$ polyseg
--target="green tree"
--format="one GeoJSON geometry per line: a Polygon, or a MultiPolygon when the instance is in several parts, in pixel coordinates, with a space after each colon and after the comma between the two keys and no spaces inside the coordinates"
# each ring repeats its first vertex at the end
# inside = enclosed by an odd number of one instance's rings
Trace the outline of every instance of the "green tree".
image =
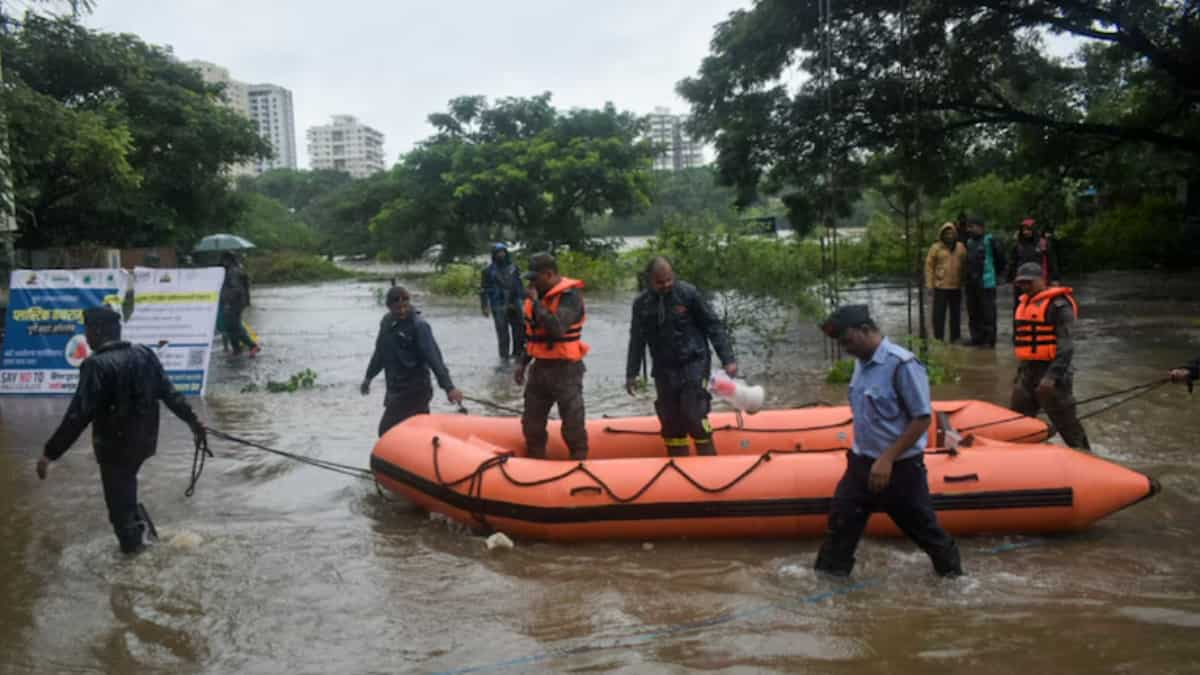
{"type": "Polygon", "coordinates": [[[694,106],[694,131],[716,142],[721,179],[738,187],[743,202],[762,186],[794,188],[788,200],[796,221],[831,208],[841,214],[871,177],[870,162],[885,159],[880,175],[898,175],[905,190],[937,196],[959,181],[974,177],[971,166],[999,158],[1055,179],[1093,174],[1092,159],[1129,147],[1144,147],[1194,170],[1200,159],[1200,31],[1194,4],[1164,0],[1051,2],[1047,0],[899,3],[877,0],[828,4],[815,0],[759,0],[752,9],[734,12],[718,28],[698,75],[680,83],[679,90],[694,106]],[[1078,62],[1057,60],[1045,52],[1046,34],[1066,34],[1086,41],[1078,62]],[[833,10],[824,22],[821,7],[833,10]]]}
{"type": "Polygon", "coordinates": [[[551,105],[549,93],[531,98],[503,98],[492,104],[479,95],[451,100],[448,111],[429,116],[437,132],[405,157],[397,174],[404,188],[373,222],[373,230],[403,252],[417,251],[419,243],[440,242],[445,256],[473,250],[488,238],[511,238],[541,249],[582,243],[588,239],[583,227],[586,216],[609,212],[621,215],[646,207],[652,146],[642,138],[642,120],[629,113],[620,113],[610,104],[599,110],[579,109],[561,113],[551,105]]]}
{"type": "Polygon", "coordinates": [[[134,36],[93,32],[68,19],[48,19],[28,14],[16,32],[5,32],[0,38],[5,57],[5,85],[0,102],[7,113],[15,196],[22,228],[19,244],[29,248],[92,241],[121,246],[186,242],[206,232],[227,228],[237,220],[241,203],[233,195],[223,167],[271,152],[250,123],[219,103],[220,87],[206,85],[197,72],[177,62],[167,51],[146,44],[134,36]]]}

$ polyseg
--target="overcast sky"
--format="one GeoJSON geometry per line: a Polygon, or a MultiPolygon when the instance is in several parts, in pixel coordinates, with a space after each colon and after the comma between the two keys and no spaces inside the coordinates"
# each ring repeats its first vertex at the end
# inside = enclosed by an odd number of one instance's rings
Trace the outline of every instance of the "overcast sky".
{"type": "Polygon", "coordinates": [[[571,0],[391,0],[99,0],[88,24],[103,31],[135,33],[151,44],[170,45],[181,60],[201,59],[226,67],[237,80],[281,85],[293,91],[300,168],[309,166],[304,131],[336,114],[352,114],[386,134],[385,152],[389,165],[432,131],[424,119],[432,112],[444,110],[448,100],[458,95],[527,96],[551,90],[558,108],[598,107],[611,100],[619,109],[649,114],[655,106],[670,106],[674,112],[686,112],[686,105],[673,91],[677,81],[695,73],[708,48],[714,27],[734,9],[751,6],[750,0],[605,0],[596,3],[571,0]]]}

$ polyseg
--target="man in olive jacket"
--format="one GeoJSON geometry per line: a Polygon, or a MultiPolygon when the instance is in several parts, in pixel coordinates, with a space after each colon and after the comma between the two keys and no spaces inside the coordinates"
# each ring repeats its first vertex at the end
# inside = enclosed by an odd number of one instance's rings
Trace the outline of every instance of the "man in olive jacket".
{"type": "Polygon", "coordinates": [[[95,351],[81,365],[77,389],[61,424],[45,445],[44,453],[37,463],[38,477],[45,480],[50,463],[64,454],[90,423],[93,427],[93,447],[99,467],[109,518],[124,553],[137,553],[156,537],[145,507],[137,501],[138,474],[141,464],[156,452],[159,427],[159,400],[190,427],[198,444],[206,439],[205,429],[183,396],[173,387],[155,353],[146,347],[121,340],[120,314],[106,306],[84,311],[86,339],[95,351]]]}
{"type": "Polygon", "coordinates": [[[669,456],[685,456],[689,454],[688,435],[694,440],[697,455],[716,455],[711,428],[707,418],[712,398],[705,385],[711,369],[710,341],[726,371],[731,377],[737,374],[737,363],[723,323],[697,289],[689,283],[676,280],[670,263],[666,258],[656,257],[647,268],[648,288],[634,300],[627,357],[626,388],[630,395],[634,395],[637,376],[641,366],[646,346],[650,347],[657,398],[655,406],[661,425],[661,431],[669,456]]]}
{"type": "Polygon", "coordinates": [[[962,288],[967,255],[966,248],[959,240],[957,229],[953,223],[945,222],[939,230],[938,241],[931,245],[925,263],[925,286],[933,291],[933,332],[936,340],[944,340],[947,310],[949,310],[949,341],[953,343],[958,342],[961,336],[961,318],[962,288]]]}

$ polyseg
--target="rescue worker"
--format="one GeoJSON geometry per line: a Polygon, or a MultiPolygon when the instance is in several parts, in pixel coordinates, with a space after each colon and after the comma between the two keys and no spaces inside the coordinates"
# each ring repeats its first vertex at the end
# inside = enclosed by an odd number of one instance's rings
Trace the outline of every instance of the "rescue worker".
{"type": "Polygon", "coordinates": [[[933,291],[933,331],[935,339],[944,341],[947,310],[949,310],[949,341],[954,344],[961,339],[961,319],[962,289],[966,260],[966,248],[959,240],[957,229],[953,222],[945,222],[939,230],[938,241],[931,245],[925,263],[925,286],[933,291]]]}
{"type": "Polygon", "coordinates": [[[231,344],[234,354],[240,354],[243,346],[249,347],[249,355],[252,359],[260,352],[260,346],[248,335],[242,320],[244,309],[250,304],[249,285],[248,277],[239,264],[235,255],[226,251],[222,256],[222,263],[226,271],[219,297],[220,327],[223,331],[224,338],[231,344]]]}
{"type": "MultiPolygon", "coordinates": [[[[1039,263],[1043,270],[1043,279],[1048,286],[1058,286],[1061,282],[1057,247],[1051,238],[1036,230],[1036,221],[1032,218],[1025,218],[1021,224],[1008,261],[1008,281],[1013,282],[1020,265],[1031,262],[1039,263]]],[[[1019,303],[1020,289],[1013,284],[1014,310],[1019,303]]]]}
{"type": "Polygon", "coordinates": [[[971,345],[980,347],[995,348],[997,330],[996,289],[1000,275],[1005,268],[1005,257],[999,245],[990,234],[986,234],[983,220],[977,217],[968,218],[967,267],[965,288],[967,309],[971,335],[971,345]]]}
{"type": "Polygon", "coordinates": [[[138,502],[138,473],[142,464],[156,452],[159,427],[159,400],[190,427],[197,445],[206,442],[206,430],[182,395],[172,385],[155,353],[145,346],[122,341],[120,314],[108,306],[84,310],[85,335],[94,352],[81,364],[77,388],[61,423],[47,442],[36,468],[39,478],[45,480],[50,464],[66,452],[90,423],[93,429],[92,445],[99,468],[109,518],[122,551],[128,554],[137,553],[158,537],[144,505],[138,502]]]}
{"type": "Polygon", "coordinates": [[[853,445],[847,456],[847,466],[831,501],[827,533],[815,562],[815,570],[839,576],[849,576],[855,563],[854,554],[872,512],[886,512],[898,527],[929,556],[937,573],[945,577],[962,575],[960,552],[953,538],[940,526],[934,511],[923,458],[932,412],[928,379],[924,366],[914,355],[881,335],[865,305],[840,306],[820,327],[825,334],[837,340],[842,349],[856,359],[849,392],[853,421],[853,445]]]}
{"type": "Polygon", "coordinates": [[[1044,409],[1066,445],[1091,452],[1088,438],[1077,417],[1073,392],[1073,375],[1072,360],[1074,351],[1073,326],[1078,316],[1078,306],[1069,287],[1047,288],[1042,269],[1038,263],[1029,262],[1021,266],[1013,282],[1023,291],[1014,316],[1014,352],[1020,363],[1013,390],[1010,407],[1015,411],[1031,417],[1044,409]]]}
{"type": "Polygon", "coordinates": [[[492,261],[482,270],[480,291],[481,309],[483,316],[492,318],[497,336],[499,356],[502,362],[507,363],[511,357],[520,355],[524,350],[524,329],[520,306],[525,296],[519,268],[512,262],[505,243],[495,243],[492,248],[492,261]]]}
{"type": "Polygon", "coordinates": [[[430,326],[412,306],[410,293],[403,287],[395,286],[388,290],[385,301],[389,311],[382,319],[373,354],[360,389],[361,395],[368,396],[372,379],[384,370],[386,381],[385,410],[379,424],[378,432],[381,437],[395,425],[417,414],[429,414],[433,393],[430,378],[431,369],[450,403],[461,404],[464,396],[454,385],[430,326]]]}
{"type": "Polygon", "coordinates": [[[657,398],[655,404],[668,456],[685,456],[689,454],[689,434],[694,441],[697,455],[717,455],[707,415],[710,409],[711,397],[706,386],[711,367],[710,341],[727,375],[737,376],[737,365],[724,325],[711,306],[693,285],[676,279],[670,261],[660,256],[651,261],[645,273],[648,287],[633,302],[626,370],[626,391],[635,396],[637,379],[647,346],[650,347],[657,398]]]}
{"type": "Polygon", "coordinates": [[[583,360],[590,348],[581,338],[586,316],[584,301],[580,292],[584,285],[582,281],[560,276],[555,257],[543,252],[532,257],[529,271],[522,277],[531,282],[526,293],[523,313],[526,329],[526,352],[518,362],[514,371],[514,382],[525,387],[522,426],[528,457],[547,458],[547,422],[550,409],[557,403],[561,424],[561,433],[572,460],[584,460],[589,450],[582,388],[585,368],[583,360]],[[529,380],[526,385],[526,366],[529,380]]]}

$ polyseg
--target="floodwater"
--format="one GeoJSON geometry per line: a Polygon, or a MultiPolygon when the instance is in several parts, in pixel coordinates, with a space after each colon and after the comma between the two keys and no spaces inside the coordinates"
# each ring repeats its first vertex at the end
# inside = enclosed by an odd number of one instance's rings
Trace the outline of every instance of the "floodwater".
{"type": "MultiPolygon", "coordinates": [[[[864,540],[854,580],[838,584],[810,572],[818,541],[688,541],[558,544],[518,541],[514,550],[488,553],[482,538],[377,493],[373,484],[214,440],[215,452],[193,498],[184,498],[192,454],[187,428],[167,414],[159,454],[142,471],[142,491],[164,543],[132,560],[121,557],[106,520],[96,467],[86,437],[39,483],[33,464],[67,402],[53,399],[0,399],[0,673],[106,673],[677,672],[911,673],[1200,672],[1200,461],[1196,458],[1200,401],[1173,385],[1084,422],[1099,454],[1159,478],[1164,492],[1077,535],[1043,538],[968,538],[961,541],[967,578],[939,581],[922,554],[906,541],[864,540]]],[[[368,398],[357,393],[381,312],[370,284],[338,284],[258,289],[248,317],[266,342],[262,356],[252,361],[216,353],[203,416],[212,427],[268,445],[341,463],[366,466],[382,404],[382,377],[368,398]],[[306,367],[318,372],[318,388],[291,394],[241,393],[245,384],[286,377],[306,367]]],[[[1148,274],[1104,274],[1077,284],[1082,310],[1076,394],[1081,398],[1147,381],[1200,352],[1200,279],[1148,274]]],[[[434,328],[457,384],[470,395],[518,405],[520,393],[496,367],[491,326],[472,300],[446,302],[417,290],[417,301],[434,328]]],[[[587,401],[590,415],[649,413],[650,400],[629,398],[622,390],[629,297],[589,297],[587,401]]],[[[845,398],[844,388],[821,384],[825,349],[806,321],[769,367],[749,352],[739,359],[750,379],[766,384],[774,407],[845,398]]],[[[976,397],[1005,403],[1014,365],[1009,353],[956,348],[962,381],[933,389],[938,398],[976,397]]],[[[887,330],[903,330],[904,300],[894,292],[857,295],[872,304],[887,330]]],[[[1002,289],[1001,317],[1012,296],[1002,289]]],[[[452,411],[439,394],[434,409],[452,411]]]]}

